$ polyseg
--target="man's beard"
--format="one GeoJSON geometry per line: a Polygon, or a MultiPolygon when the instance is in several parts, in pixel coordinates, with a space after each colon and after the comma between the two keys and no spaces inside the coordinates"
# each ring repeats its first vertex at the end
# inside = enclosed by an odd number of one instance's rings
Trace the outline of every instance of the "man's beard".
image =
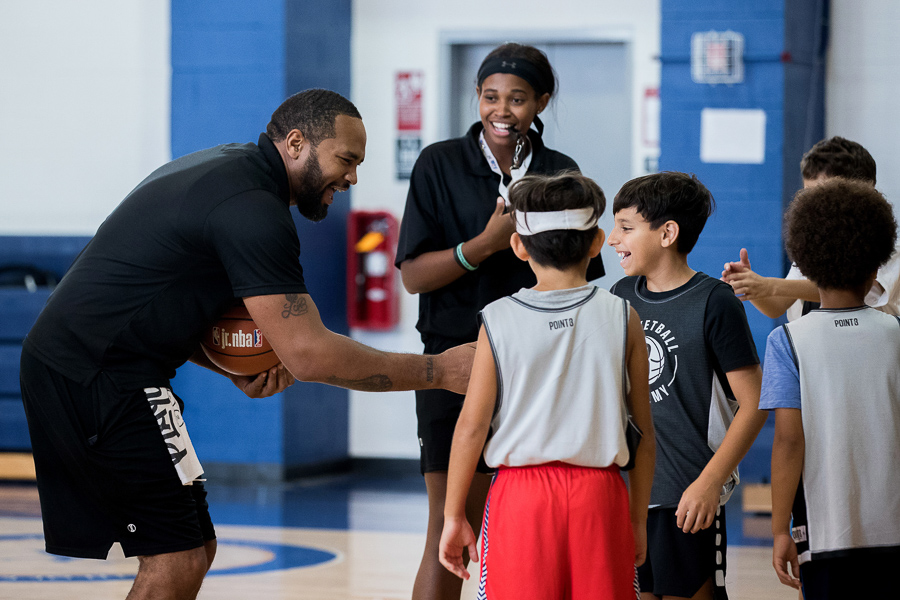
{"type": "Polygon", "coordinates": [[[313,147],[302,171],[299,175],[299,180],[294,200],[300,214],[314,222],[318,222],[327,217],[328,205],[322,202],[323,182],[323,175],[319,164],[317,150],[313,147]]]}

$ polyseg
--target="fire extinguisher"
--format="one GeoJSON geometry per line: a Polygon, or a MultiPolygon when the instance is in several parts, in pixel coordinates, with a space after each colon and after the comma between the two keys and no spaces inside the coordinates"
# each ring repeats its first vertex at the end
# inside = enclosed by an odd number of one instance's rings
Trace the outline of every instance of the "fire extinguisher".
{"type": "Polygon", "coordinates": [[[398,221],[391,213],[384,211],[352,210],[348,218],[347,289],[347,310],[348,324],[352,327],[378,331],[388,331],[399,323],[400,296],[397,292],[397,270],[393,268],[397,243],[398,221]]]}
{"type": "Polygon", "coordinates": [[[372,220],[368,225],[366,234],[360,238],[355,247],[358,257],[358,270],[356,278],[357,300],[360,320],[373,324],[386,324],[390,319],[389,269],[391,260],[387,240],[389,224],[386,218],[372,220]]]}

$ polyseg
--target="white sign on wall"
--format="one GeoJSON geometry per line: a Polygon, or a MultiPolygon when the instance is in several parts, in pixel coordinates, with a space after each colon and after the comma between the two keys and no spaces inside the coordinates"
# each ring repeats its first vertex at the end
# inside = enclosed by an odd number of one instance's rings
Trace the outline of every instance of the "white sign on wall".
{"type": "Polygon", "coordinates": [[[763,109],[703,109],[701,113],[701,132],[700,159],[706,163],[753,164],[763,164],[765,157],[766,114],[763,109]]]}

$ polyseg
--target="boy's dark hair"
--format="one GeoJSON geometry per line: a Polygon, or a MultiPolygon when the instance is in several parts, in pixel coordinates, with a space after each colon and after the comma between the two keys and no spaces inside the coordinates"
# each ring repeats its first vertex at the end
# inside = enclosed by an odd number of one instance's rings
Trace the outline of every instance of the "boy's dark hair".
{"type": "Polygon", "coordinates": [[[323,89],[310,89],[292,95],[275,110],[266,129],[267,136],[274,142],[283,140],[292,129],[300,130],[313,146],[317,146],[321,141],[335,137],[335,120],[338,115],[345,115],[355,118],[361,119],[360,113],[352,102],[335,92],[323,89]]]}
{"type": "MultiPolygon", "coordinates": [[[[553,175],[526,175],[512,184],[509,191],[511,211],[528,212],[544,212],[593,207],[593,218],[599,219],[605,209],[606,201],[602,189],[591,179],[576,171],[568,171],[553,175]]],[[[522,244],[538,265],[561,270],[580,264],[587,256],[597,232],[596,227],[586,231],[574,230],[556,230],[521,236],[522,244]]]]}
{"type": "Polygon", "coordinates": [[[890,203],[872,186],[862,181],[836,178],[798,192],[788,209],[784,225],[784,235],[787,252],[804,276],[822,288],[851,289],[864,285],[869,277],[889,259],[894,250],[897,236],[897,225],[890,203]]]}
{"type": "Polygon", "coordinates": [[[876,182],[876,164],[872,156],[861,144],[836,136],[817,143],[803,155],[800,163],[803,180],[814,180],[822,176],[864,180],[874,186],[876,182]]]}
{"type": "Polygon", "coordinates": [[[715,210],[715,202],[709,190],[692,174],[671,171],[647,175],[633,179],[625,183],[614,198],[613,209],[614,214],[626,208],[634,208],[653,229],[657,229],[671,219],[679,225],[679,234],[676,241],[676,251],[686,255],[693,249],[708,218],[715,210]]]}

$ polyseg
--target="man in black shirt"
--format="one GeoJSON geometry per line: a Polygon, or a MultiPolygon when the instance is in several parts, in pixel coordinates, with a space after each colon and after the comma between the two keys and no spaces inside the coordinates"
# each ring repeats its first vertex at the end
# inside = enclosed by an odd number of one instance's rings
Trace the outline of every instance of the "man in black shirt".
{"type": "Polygon", "coordinates": [[[366,391],[444,388],[464,393],[472,356],[472,349],[460,347],[433,357],[380,352],[326,329],[304,283],[299,257],[300,243],[289,210],[291,204],[312,221],[324,219],[336,191],[344,191],[357,182],[356,168],[364,160],[366,132],[354,104],[332,91],[310,89],[286,100],[276,111],[257,144],[227,144],[182,157],[151,173],[108,217],[55,290],[24,343],[21,374],[22,391],[31,434],[48,553],[87,558],[105,558],[112,543],[119,542],[127,556],[140,556],[140,567],[129,598],[157,597],[161,589],[171,598],[195,598],[216,551],[215,535],[200,478],[202,471],[180,414],[182,406],[168,385],[177,367],[189,360],[227,376],[250,397],[265,397],[286,389],[296,378],[366,391]],[[255,377],[228,375],[210,363],[198,346],[203,333],[237,298],[241,299],[283,363],[255,377]]]}

